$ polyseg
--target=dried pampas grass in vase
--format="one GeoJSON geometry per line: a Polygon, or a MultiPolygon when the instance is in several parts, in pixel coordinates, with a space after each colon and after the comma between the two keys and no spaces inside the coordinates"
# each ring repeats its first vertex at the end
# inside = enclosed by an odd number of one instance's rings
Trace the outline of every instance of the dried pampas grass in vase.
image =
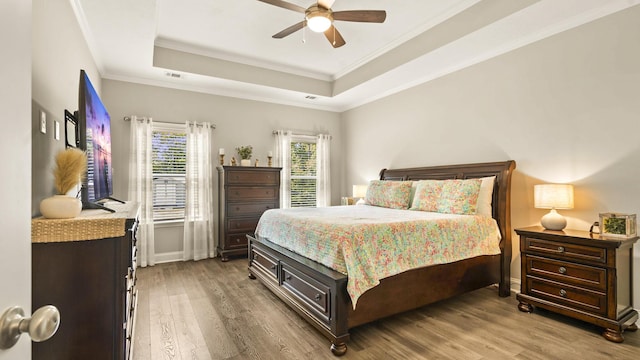
{"type": "Polygon", "coordinates": [[[82,201],[76,197],[65,195],[80,184],[86,174],[87,164],[86,154],[80,149],[70,148],[59,152],[56,156],[56,166],[53,172],[54,178],[54,185],[58,194],[45,199],[40,204],[40,210],[43,216],[47,218],[73,218],[79,215],[82,209],[82,201]]]}
{"type": "Polygon", "coordinates": [[[58,195],[64,195],[77,186],[83,179],[86,174],[87,166],[87,161],[86,154],[81,150],[74,148],[69,148],[58,153],[56,157],[56,167],[53,172],[55,186],[58,195]]]}

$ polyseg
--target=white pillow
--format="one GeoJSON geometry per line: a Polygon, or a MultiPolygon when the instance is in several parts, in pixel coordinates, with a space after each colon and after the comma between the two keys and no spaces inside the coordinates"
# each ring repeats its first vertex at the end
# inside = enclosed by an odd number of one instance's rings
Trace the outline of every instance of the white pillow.
{"type": "Polygon", "coordinates": [[[495,176],[480,178],[482,181],[478,196],[477,204],[477,208],[476,215],[482,215],[492,217],[492,196],[494,186],[495,176]]]}

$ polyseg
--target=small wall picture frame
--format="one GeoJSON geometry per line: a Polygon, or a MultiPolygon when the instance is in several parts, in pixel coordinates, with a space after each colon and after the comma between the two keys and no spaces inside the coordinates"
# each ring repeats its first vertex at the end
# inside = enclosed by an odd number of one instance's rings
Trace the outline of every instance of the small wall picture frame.
{"type": "Polygon", "coordinates": [[[637,236],[637,229],[636,214],[631,214],[608,212],[608,213],[599,213],[600,220],[599,224],[600,232],[602,236],[627,238],[637,236]]]}
{"type": "Polygon", "coordinates": [[[65,119],[65,144],[67,148],[71,148],[71,147],[75,148],[79,147],[79,143],[78,124],[77,119],[72,113],[65,109],[64,115],[65,119]]]}

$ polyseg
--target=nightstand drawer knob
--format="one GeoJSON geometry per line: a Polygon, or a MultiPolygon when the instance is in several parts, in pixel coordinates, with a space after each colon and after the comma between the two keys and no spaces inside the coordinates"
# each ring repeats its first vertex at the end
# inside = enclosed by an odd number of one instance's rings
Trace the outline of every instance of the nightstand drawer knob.
{"type": "Polygon", "coordinates": [[[561,289],[559,293],[561,295],[559,296],[565,297],[567,296],[567,292],[563,289],[561,289]]]}
{"type": "Polygon", "coordinates": [[[558,271],[559,271],[560,274],[565,274],[567,271],[568,270],[564,267],[560,267],[558,271]]]}
{"type": "Polygon", "coordinates": [[[558,248],[558,252],[562,253],[566,250],[565,249],[563,246],[559,246],[558,248]]]}

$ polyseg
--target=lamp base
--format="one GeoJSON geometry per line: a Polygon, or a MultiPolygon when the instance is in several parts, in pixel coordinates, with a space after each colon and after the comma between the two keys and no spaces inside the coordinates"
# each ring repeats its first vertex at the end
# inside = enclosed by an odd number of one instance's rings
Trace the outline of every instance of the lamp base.
{"type": "Polygon", "coordinates": [[[554,209],[551,209],[550,212],[541,218],[541,224],[545,229],[552,230],[562,230],[566,227],[567,223],[566,219],[561,215],[554,209]]]}
{"type": "Polygon", "coordinates": [[[360,198],[356,203],[356,205],[365,205],[366,203],[367,202],[363,199],[365,198],[360,198]]]}

